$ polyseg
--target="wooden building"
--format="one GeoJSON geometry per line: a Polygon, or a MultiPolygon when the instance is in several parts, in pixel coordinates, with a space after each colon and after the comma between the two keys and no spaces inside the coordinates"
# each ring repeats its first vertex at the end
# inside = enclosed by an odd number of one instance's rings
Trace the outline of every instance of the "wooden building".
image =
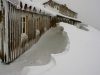
{"type": "Polygon", "coordinates": [[[56,13],[49,10],[43,7],[45,6],[41,5],[38,5],[30,0],[0,0],[0,21],[1,29],[0,27],[1,31],[1,44],[0,57],[2,60],[2,62],[7,63],[11,63],[13,61],[26,51],[34,44],[38,41],[42,34],[50,28],[52,27],[56,27],[56,23],[61,22],[65,22],[69,23],[69,21],[79,22],[80,24],[80,21],[66,17],[61,15],[57,15],[56,13]]]}
{"type": "Polygon", "coordinates": [[[62,4],[54,0],[50,0],[48,1],[43,3],[44,6],[50,8],[47,6],[49,6],[55,10],[55,11],[60,13],[66,16],[72,17],[73,18],[77,18],[77,13],[69,8],[68,8],[66,4],[62,4]]]}
{"type": "Polygon", "coordinates": [[[50,14],[50,11],[44,8],[44,9],[40,7],[40,8],[37,6],[32,2],[27,0],[28,1],[20,0],[0,0],[1,8],[0,12],[1,12],[0,17],[0,19],[1,17],[0,22],[2,26],[1,31],[2,29],[1,36],[1,45],[0,58],[1,58],[3,62],[7,63],[11,62],[21,55],[22,54],[27,50],[34,44],[35,44],[43,33],[51,27],[51,21],[54,16],[53,14],[52,16],[52,11],[50,14]]]}

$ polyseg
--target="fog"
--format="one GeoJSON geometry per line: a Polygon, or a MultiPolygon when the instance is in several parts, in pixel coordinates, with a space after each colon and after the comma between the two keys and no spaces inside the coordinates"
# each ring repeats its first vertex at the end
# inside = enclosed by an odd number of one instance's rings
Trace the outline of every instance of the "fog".
{"type": "MultiPolygon", "coordinates": [[[[85,23],[94,27],[95,27],[95,28],[100,30],[100,0],[57,0],[55,1],[59,2],[63,4],[66,4],[68,8],[72,9],[73,10],[78,13],[78,19],[85,23]]],[[[45,1],[49,1],[47,0],[32,0],[35,1],[42,2],[45,1]]]]}

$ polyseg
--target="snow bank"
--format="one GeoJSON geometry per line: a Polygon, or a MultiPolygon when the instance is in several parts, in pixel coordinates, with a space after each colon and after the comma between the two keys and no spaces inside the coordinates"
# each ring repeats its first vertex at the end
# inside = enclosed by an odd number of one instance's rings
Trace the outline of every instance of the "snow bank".
{"type": "Polygon", "coordinates": [[[0,75],[19,75],[21,74],[21,70],[23,69],[22,74],[26,74],[27,75],[31,74],[48,75],[100,75],[100,55],[100,31],[97,30],[90,26],[87,27],[87,28],[89,31],[88,32],[81,29],[79,29],[75,26],[69,24],[63,23],[59,23],[61,24],[59,25],[64,27],[64,31],[62,33],[58,33],[57,28],[52,28],[45,33],[40,39],[37,44],[36,44],[29,50],[21,56],[13,63],[7,66],[8,65],[2,65],[0,62],[0,75]],[[52,61],[51,56],[55,58],[54,62],[52,61]],[[68,45],[68,43],[69,43],[71,44],[68,45]],[[68,39],[68,36],[70,38],[68,39]],[[70,46],[70,50],[69,48],[70,46]],[[51,63],[50,61],[51,59],[51,63]],[[67,48],[66,46],[67,45],[67,48]],[[57,54],[58,53],[60,54],[57,54]]]}
{"type": "MultiPolygon", "coordinates": [[[[23,75],[25,74],[27,75],[28,73],[39,74],[43,73],[47,71],[48,71],[55,66],[56,66],[55,62],[56,64],[54,57],[53,59],[52,54],[54,54],[61,53],[65,51],[66,47],[68,44],[68,37],[66,33],[67,32],[62,31],[64,32],[61,31],[61,33],[58,33],[58,30],[60,29],[56,28],[52,28],[50,29],[43,34],[43,36],[41,36],[40,40],[35,44],[26,52],[13,62],[12,63],[8,65],[2,65],[4,64],[0,63],[0,75],[21,75],[21,70],[23,75]],[[23,68],[23,72],[22,70],[23,68]],[[33,70],[34,68],[34,72],[33,70]]],[[[26,34],[22,35],[25,36],[25,35],[26,34]]]]}
{"type": "MultiPolygon", "coordinates": [[[[56,66],[56,64],[55,60],[53,56],[55,54],[64,52],[64,51],[66,48],[66,46],[68,42],[68,38],[66,32],[62,32],[64,31],[61,29],[65,29],[61,26],[59,26],[55,28],[52,28],[44,34],[36,45],[38,48],[38,49],[41,48],[41,50],[44,49],[48,50],[50,54],[51,62],[49,64],[41,66],[31,66],[25,67],[22,71],[22,75],[37,75],[42,74],[49,70],[55,66],[56,66]]],[[[42,63],[44,62],[40,60],[39,60],[35,62],[42,63]]],[[[67,50],[66,51],[67,53],[67,50]]]]}
{"type": "Polygon", "coordinates": [[[100,45],[99,47],[100,43],[100,31],[99,31],[95,29],[90,26],[86,27],[90,30],[87,32],[77,28],[76,27],[69,24],[64,23],[60,23],[60,25],[64,27],[64,29],[67,33],[69,37],[70,41],[70,48],[68,53],[67,54],[63,54],[62,56],[57,55],[59,56],[54,56],[54,57],[56,61],[56,67],[55,67],[48,72],[46,72],[43,74],[41,75],[100,75],[100,59],[99,61],[100,57],[100,45]]]}
{"type": "MultiPolygon", "coordinates": [[[[32,73],[34,74],[35,75],[100,75],[100,59],[99,61],[100,57],[100,45],[99,47],[100,43],[100,31],[99,31],[95,29],[90,26],[89,26],[86,28],[90,31],[87,32],[83,30],[79,29],[76,27],[72,25],[64,23],[60,23],[60,25],[64,27],[64,29],[67,33],[68,37],[69,35],[70,42],[70,46],[68,46],[67,44],[67,47],[69,50],[69,51],[66,55],[66,53],[68,50],[67,51],[65,49],[65,52],[58,54],[53,54],[51,55],[55,58],[56,64],[56,66],[55,66],[51,69],[48,71],[41,73],[41,71],[37,70],[39,73],[35,74],[34,73],[34,69],[33,68],[33,72],[32,72],[27,73],[26,75],[32,75],[32,73]],[[71,48],[69,49],[69,47],[71,48]]],[[[31,70],[32,71],[32,67],[31,70]]]]}

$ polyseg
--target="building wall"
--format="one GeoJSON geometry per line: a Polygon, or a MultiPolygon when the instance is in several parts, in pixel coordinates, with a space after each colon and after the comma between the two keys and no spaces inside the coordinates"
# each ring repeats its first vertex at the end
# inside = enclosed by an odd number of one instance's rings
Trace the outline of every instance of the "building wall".
{"type": "Polygon", "coordinates": [[[8,3],[8,7],[7,5],[8,9],[7,12],[5,12],[8,17],[6,21],[5,19],[3,24],[7,26],[5,28],[7,32],[6,33],[4,29],[3,33],[5,33],[4,36],[1,37],[3,38],[7,37],[6,38],[3,42],[2,40],[1,46],[2,46],[1,50],[6,52],[2,53],[4,52],[1,53],[0,51],[0,57],[4,63],[9,63],[13,61],[22,54],[26,51],[34,44],[38,41],[41,36],[45,31],[44,29],[45,27],[47,31],[51,26],[50,27],[51,23],[50,24],[51,20],[49,15],[42,14],[40,11],[39,13],[33,12],[35,13],[24,10],[16,9],[16,6],[15,6],[10,3],[8,3]],[[4,47],[5,40],[7,40],[9,41],[5,44],[9,46],[5,48],[4,47]],[[37,31],[37,29],[40,33],[37,35],[36,36],[37,31]],[[8,32],[8,36],[6,35],[8,32]]]}

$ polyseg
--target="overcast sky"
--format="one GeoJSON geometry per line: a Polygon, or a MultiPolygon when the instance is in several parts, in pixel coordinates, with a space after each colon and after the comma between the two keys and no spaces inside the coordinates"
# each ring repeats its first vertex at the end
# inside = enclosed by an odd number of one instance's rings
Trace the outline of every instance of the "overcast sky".
{"type": "MultiPolygon", "coordinates": [[[[85,23],[94,27],[100,30],[100,0],[55,0],[63,4],[65,3],[66,4],[68,8],[72,9],[78,13],[78,19],[85,23]]],[[[32,0],[35,1],[39,1],[37,2],[45,1],[49,1],[47,0],[32,0]]]]}

